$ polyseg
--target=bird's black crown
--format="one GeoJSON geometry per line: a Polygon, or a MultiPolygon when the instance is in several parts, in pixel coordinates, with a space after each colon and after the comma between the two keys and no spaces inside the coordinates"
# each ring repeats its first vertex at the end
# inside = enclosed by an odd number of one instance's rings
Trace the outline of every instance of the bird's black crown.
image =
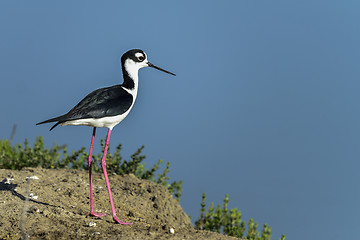
{"type": "Polygon", "coordinates": [[[131,59],[136,62],[141,62],[145,60],[146,59],[146,55],[145,52],[139,49],[132,49],[123,54],[121,58],[121,63],[122,61],[123,65],[126,60],[127,59],[131,59]]]}

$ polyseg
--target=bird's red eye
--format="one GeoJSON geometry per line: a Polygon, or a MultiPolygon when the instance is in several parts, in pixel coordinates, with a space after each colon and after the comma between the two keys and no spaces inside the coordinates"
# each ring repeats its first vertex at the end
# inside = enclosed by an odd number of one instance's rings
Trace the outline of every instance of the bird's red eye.
{"type": "Polygon", "coordinates": [[[139,61],[143,61],[145,59],[144,56],[139,56],[138,59],[139,61]]]}

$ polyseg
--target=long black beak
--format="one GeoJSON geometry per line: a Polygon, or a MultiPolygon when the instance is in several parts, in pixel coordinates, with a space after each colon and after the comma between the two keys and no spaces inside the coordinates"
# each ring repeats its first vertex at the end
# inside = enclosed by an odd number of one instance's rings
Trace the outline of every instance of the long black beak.
{"type": "Polygon", "coordinates": [[[151,64],[153,63],[148,62],[148,64],[147,62],[148,66],[156,69],[164,72],[172,75],[177,76],[175,74],[165,70],[159,67],[156,67],[158,66],[151,64]]]}

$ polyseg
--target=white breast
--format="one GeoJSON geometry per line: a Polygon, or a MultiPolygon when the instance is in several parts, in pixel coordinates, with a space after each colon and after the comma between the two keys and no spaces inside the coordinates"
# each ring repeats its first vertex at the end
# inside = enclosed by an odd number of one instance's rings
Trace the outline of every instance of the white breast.
{"type": "Polygon", "coordinates": [[[113,127],[120,123],[129,113],[131,110],[135,102],[137,95],[137,84],[136,84],[134,89],[132,90],[124,89],[133,95],[133,102],[129,109],[124,113],[120,115],[100,118],[90,118],[74,120],[68,121],[60,124],[61,126],[72,125],[80,125],[96,127],[105,127],[110,129],[112,131],[113,127]]]}

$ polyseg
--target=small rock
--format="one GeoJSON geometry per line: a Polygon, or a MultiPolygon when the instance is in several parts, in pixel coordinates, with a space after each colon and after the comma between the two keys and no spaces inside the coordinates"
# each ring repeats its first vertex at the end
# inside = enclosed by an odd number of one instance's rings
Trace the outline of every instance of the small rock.
{"type": "Polygon", "coordinates": [[[174,228],[170,228],[169,231],[171,234],[174,234],[175,232],[174,228]]]}
{"type": "Polygon", "coordinates": [[[36,180],[40,179],[36,176],[29,176],[31,177],[26,177],[26,179],[31,179],[36,180]]]}
{"type": "Polygon", "coordinates": [[[29,198],[36,200],[38,199],[38,196],[36,196],[32,193],[30,193],[29,196],[29,198]]]}
{"type": "Polygon", "coordinates": [[[90,227],[95,227],[96,225],[96,223],[92,221],[90,221],[88,225],[90,227]]]}
{"type": "Polygon", "coordinates": [[[2,183],[7,184],[11,184],[10,181],[14,181],[14,178],[5,178],[2,182],[2,183]]]}

